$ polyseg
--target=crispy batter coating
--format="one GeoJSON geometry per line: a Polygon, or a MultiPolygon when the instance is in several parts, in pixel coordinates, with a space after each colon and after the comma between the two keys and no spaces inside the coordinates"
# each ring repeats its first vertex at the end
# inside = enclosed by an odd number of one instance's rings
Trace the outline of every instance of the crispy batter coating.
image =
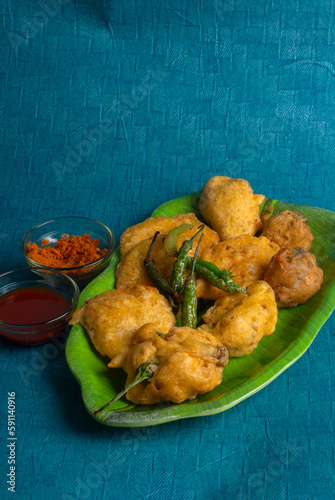
{"type": "MultiPolygon", "coordinates": [[[[138,243],[130,249],[119,263],[116,274],[117,280],[117,289],[126,286],[131,286],[135,284],[152,285],[151,281],[147,275],[144,265],[144,260],[151,243],[154,233],[151,233],[150,237],[138,243]]],[[[175,257],[166,255],[163,242],[166,233],[164,234],[159,234],[155,242],[151,255],[155,263],[162,276],[169,280],[173,266],[175,261],[175,257]]],[[[219,236],[206,225],[203,231],[204,235],[200,244],[197,255],[200,256],[206,247],[219,243],[219,236]]],[[[194,214],[188,214],[189,223],[193,223],[193,228],[187,230],[177,238],[177,248],[178,250],[185,239],[190,239],[197,231],[198,227],[201,223],[194,214]]],[[[188,255],[193,255],[195,251],[199,238],[198,236],[195,241],[191,250],[188,255]]],[[[157,219],[166,219],[159,216],[157,219]]],[[[161,225],[162,232],[165,228],[161,225]]],[[[134,233],[135,239],[138,233],[134,233]]],[[[139,229],[141,234],[143,232],[139,229]]]]}
{"type": "Polygon", "coordinates": [[[107,356],[112,360],[108,366],[113,367],[121,366],[128,351],[132,335],[144,324],[150,322],[155,322],[160,330],[166,334],[175,324],[175,317],[167,300],[160,294],[156,288],[141,286],[134,287],[117,290],[108,290],[91,299],[81,308],[77,310],[70,321],[71,326],[79,322],[85,328],[98,352],[103,355],[107,356]]]}
{"type": "Polygon", "coordinates": [[[276,325],[278,313],[274,293],[271,287],[264,281],[258,281],[253,283],[247,288],[248,294],[242,294],[238,292],[220,298],[215,303],[206,313],[203,318],[206,324],[200,327],[211,333],[224,345],[228,348],[229,353],[229,357],[241,357],[253,352],[262,338],[273,333],[276,325]]]}
{"type": "Polygon", "coordinates": [[[154,324],[149,324],[144,326],[133,336],[132,343],[133,347],[128,353],[124,367],[128,376],[126,384],[130,383],[134,378],[139,365],[149,362],[151,367],[155,372],[152,378],[139,384],[127,392],[127,399],[137,404],[152,404],[167,401],[179,403],[187,399],[193,399],[198,394],[202,394],[210,391],[221,383],[223,367],[228,363],[228,353],[226,348],[208,332],[192,329],[188,327],[173,327],[168,334],[160,336],[158,327],[154,324]]]}
{"type": "MultiPolygon", "coordinates": [[[[272,257],[279,251],[279,246],[275,243],[262,236],[258,238],[254,236],[243,235],[221,242],[215,246],[205,249],[201,259],[212,262],[221,269],[226,269],[232,271],[235,282],[244,287],[255,281],[263,279],[266,270],[270,264],[272,257]]],[[[226,293],[209,284],[206,280],[199,278],[197,281],[197,293],[199,297],[215,300],[226,293]]]]}
{"type": "MultiPolygon", "coordinates": [[[[152,241],[152,237],[140,242],[130,250],[118,265],[116,273],[117,282],[116,283],[116,288],[132,286],[137,284],[153,286],[153,283],[147,275],[144,264],[144,260],[152,241]]],[[[159,234],[156,240],[151,254],[156,266],[163,277],[167,278],[171,276],[172,269],[175,261],[175,257],[166,255],[163,243],[164,235],[159,234]]]]}
{"type": "Polygon", "coordinates": [[[318,291],[323,281],[323,270],[317,267],[315,256],[301,248],[283,248],[274,257],[268,269],[265,274],[264,280],[268,282],[274,291],[278,307],[294,307],[305,302],[318,291]]]}
{"type": "Polygon", "coordinates": [[[272,241],[278,244],[280,248],[289,247],[294,248],[299,247],[307,251],[312,247],[313,236],[307,224],[306,223],[308,219],[296,211],[286,210],[267,219],[266,214],[262,219],[264,223],[262,234],[272,241]]]}
{"type": "MultiPolygon", "coordinates": [[[[203,223],[196,217],[194,213],[190,213],[188,214],[181,214],[171,217],[161,216],[148,218],[142,222],[128,228],[121,234],[120,245],[121,259],[135,246],[142,241],[153,237],[156,231],[158,231],[162,234],[166,235],[173,228],[186,223],[192,224],[193,228],[187,231],[178,237],[178,242],[177,247],[179,248],[183,241],[192,237],[197,232],[197,228],[203,223]]],[[[218,234],[207,226],[206,225],[203,232],[204,234],[201,245],[200,251],[207,246],[218,243],[220,239],[218,234]]],[[[189,255],[193,255],[197,244],[195,243],[189,255]]]]}
{"type": "Polygon", "coordinates": [[[199,208],[202,215],[212,228],[218,232],[223,241],[243,234],[254,235],[261,227],[261,220],[259,216],[259,206],[266,197],[263,195],[255,195],[250,185],[246,180],[240,179],[235,179],[224,176],[216,176],[209,179],[204,186],[199,201],[199,208]]]}

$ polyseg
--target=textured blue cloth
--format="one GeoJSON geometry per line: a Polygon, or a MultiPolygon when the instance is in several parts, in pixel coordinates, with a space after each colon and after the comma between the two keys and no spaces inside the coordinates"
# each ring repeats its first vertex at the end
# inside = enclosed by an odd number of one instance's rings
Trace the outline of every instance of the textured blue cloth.
{"type": "MultiPolygon", "coordinates": [[[[248,179],[255,191],[278,199],[335,210],[334,182],[335,146],[335,1],[202,0],[185,2],[174,0],[0,0],[2,38],[0,45],[0,161],[1,169],[0,272],[24,265],[20,247],[23,235],[35,224],[56,216],[84,215],[105,223],[114,231],[117,239],[125,228],[146,218],[162,202],[200,189],[209,176],[220,174],[248,179]]],[[[1,339],[1,459],[0,498],[12,498],[7,490],[7,392],[16,391],[17,461],[16,498],[27,500],[53,499],[248,500],[310,500],[335,498],[334,471],[334,316],[324,326],[307,353],[268,387],[223,414],[202,418],[195,418],[143,429],[108,428],[95,422],[84,409],[78,384],[67,367],[63,348],[50,343],[36,348],[19,347],[1,339]]]]}

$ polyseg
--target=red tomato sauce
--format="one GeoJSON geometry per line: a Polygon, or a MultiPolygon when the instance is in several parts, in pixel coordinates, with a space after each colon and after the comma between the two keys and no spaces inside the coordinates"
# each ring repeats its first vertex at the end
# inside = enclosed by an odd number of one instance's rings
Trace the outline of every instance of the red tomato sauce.
{"type": "Polygon", "coordinates": [[[20,325],[27,325],[49,321],[63,314],[67,311],[69,304],[65,297],[59,293],[53,290],[39,286],[28,286],[15,289],[6,293],[0,297],[0,320],[4,322],[20,325]]]}

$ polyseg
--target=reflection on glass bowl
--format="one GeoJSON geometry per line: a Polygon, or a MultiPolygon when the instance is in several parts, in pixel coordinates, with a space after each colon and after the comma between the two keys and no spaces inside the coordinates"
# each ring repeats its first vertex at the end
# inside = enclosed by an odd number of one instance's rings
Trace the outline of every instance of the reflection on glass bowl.
{"type": "Polygon", "coordinates": [[[68,276],[53,270],[45,270],[39,267],[27,267],[10,271],[0,275],[0,335],[20,344],[31,345],[37,345],[46,342],[63,330],[70,319],[77,306],[79,297],[79,289],[77,284],[68,276]]]}

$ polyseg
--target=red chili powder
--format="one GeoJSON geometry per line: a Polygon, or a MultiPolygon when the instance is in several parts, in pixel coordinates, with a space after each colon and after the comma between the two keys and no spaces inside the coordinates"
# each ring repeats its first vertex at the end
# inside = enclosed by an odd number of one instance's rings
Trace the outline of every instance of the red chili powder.
{"type": "Polygon", "coordinates": [[[40,264],[51,267],[68,268],[80,266],[93,262],[99,259],[107,252],[107,248],[100,250],[99,247],[99,239],[93,239],[90,235],[85,233],[84,235],[80,236],[71,235],[73,236],[64,235],[53,245],[50,244],[49,240],[42,240],[42,247],[39,247],[37,244],[29,242],[27,245],[27,254],[31,259],[40,264]]]}

